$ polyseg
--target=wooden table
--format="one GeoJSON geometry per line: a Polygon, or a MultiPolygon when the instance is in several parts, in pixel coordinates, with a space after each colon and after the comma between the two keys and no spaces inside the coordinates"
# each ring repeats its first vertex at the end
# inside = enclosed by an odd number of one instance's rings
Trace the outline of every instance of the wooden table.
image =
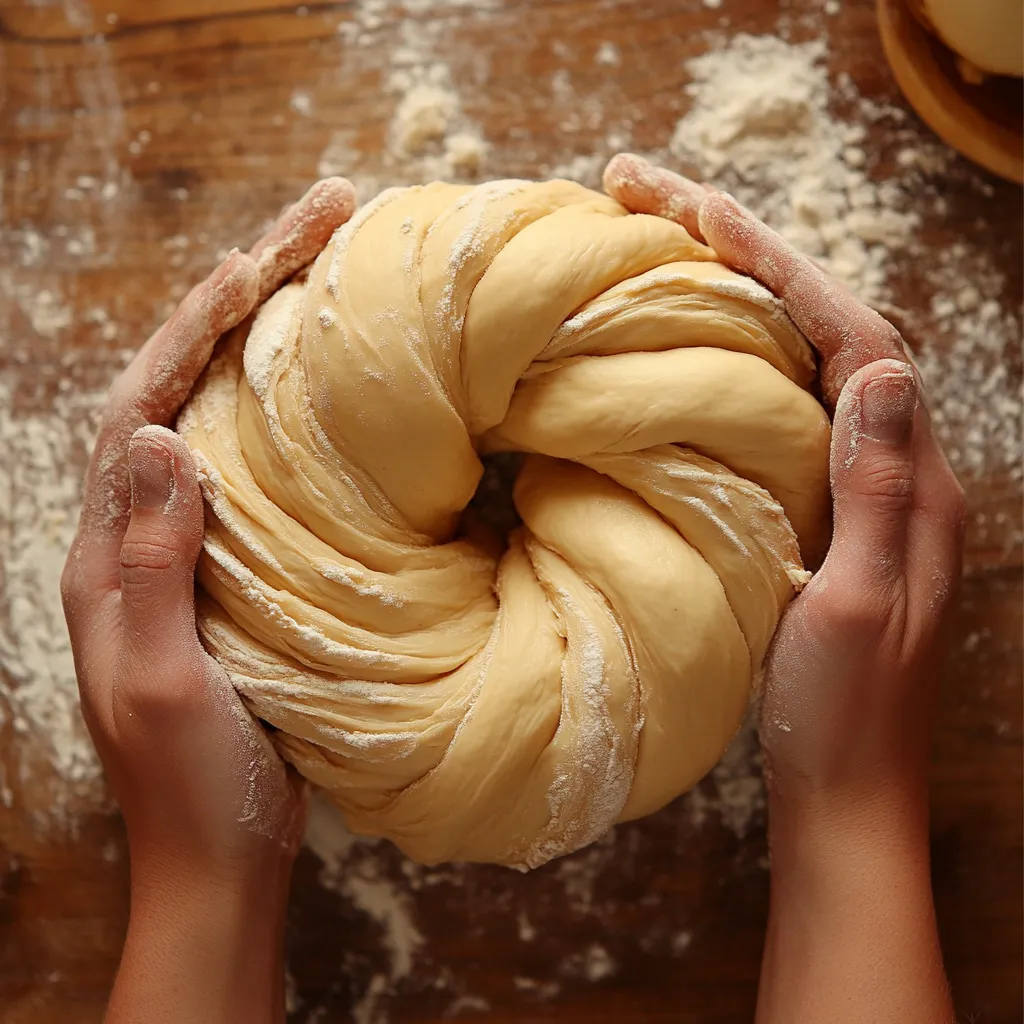
{"type": "MultiPolygon", "coordinates": [[[[13,386],[12,415],[40,414],[63,388],[100,387],[167,313],[167,303],[210,269],[219,250],[254,239],[259,227],[328,166],[344,166],[369,187],[416,177],[388,148],[388,125],[398,100],[387,81],[405,46],[414,65],[447,62],[466,117],[482,127],[490,148],[481,176],[541,176],[578,155],[592,172],[608,149],[606,122],[629,116],[628,146],[640,152],[662,148],[686,106],[684,61],[715,43],[715,33],[788,31],[797,40],[828,33],[832,74],[848,73],[856,90],[879,103],[902,105],[881,55],[870,4],[846,0],[827,18],[816,0],[725,0],[724,6],[668,0],[508,0],[479,5],[408,0],[408,17],[390,0],[284,6],[276,0],[69,0],[61,4],[0,0],[3,203],[0,240],[0,371],[13,386]],[[24,298],[45,290],[57,299],[34,322],[24,298]],[[45,260],[25,258],[31,232],[48,238],[45,260]],[[594,59],[607,40],[616,40],[622,63],[594,59]]],[[[309,849],[298,860],[289,919],[288,958],[293,988],[291,1021],[421,1022],[455,1018],[501,1021],[738,1021],[752,1017],[767,902],[766,846],[749,739],[728,768],[655,817],[617,830],[606,842],[526,876],[486,867],[418,871],[386,845],[356,845],[338,881],[309,849]]],[[[971,523],[962,603],[950,632],[934,755],[933,875],[946,960],[963,1020],[1010,1023],[1022,1018],[1021,507],[1019,482],[1005,468],[970,476],[971,523]]],[[[6,1022],[99,1021],[122,941],[127,909],[127,869],[121,824],[113,814],[89,813],[64,835],[32,827],[50,792],[43,777],[14,787],[10,808],[0,808],[0,993],[6,1022]]],[[[1005,308],[1020,306],[1020,192],[954,160],[942,188],[949,202],[943,219],[921,198],[923,236],[938,247],[963,236],[988,245],[1008,278],[1005,308]]],[[[911,266],[897,268],[894,301],[919,326],[909,340],[940,358],[954,339],[927,335],[930,297],[911,266]]],[[[891,144],[882,123],[871,128],[868,148],[891,144]]],[[[6,758],[18,740],[7,723],[0,730],[6,758]]],[[[1019,358],[1006,366],[1019,383],[1019,358]]],[[[911,116],[911,134],[928,137],[911,116]]]]}

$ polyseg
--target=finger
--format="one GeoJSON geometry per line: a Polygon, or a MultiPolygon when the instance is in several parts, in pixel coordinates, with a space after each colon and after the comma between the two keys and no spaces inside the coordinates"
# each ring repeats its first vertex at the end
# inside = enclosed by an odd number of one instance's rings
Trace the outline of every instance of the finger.
{"type": "Polygon", "coordinates": [[[833,427],[831,469],[835,516],[833,542],[822,573],[848,596],[889,599],[900,590],[905,570],[908,526],[915,501],[914,424],[918,401],[917,382],[909,365],[895,360],[882,360],[857,371],[847,382],[840,397],[833,427]]]}
{"type": "Polygon", "coordinates": [[[633,213],[651,214],[668,219],[680,224],[698,241],[705,241],[698,220],[698,210],[712,189],[669,170],[654,165],[643,158],[632,154],[618,154],[611,159],[604,172],[603,185],[606,192],[633,213]]]}
{"type": "Polygon", "coordinates": [[[941,624],[942,614],[951,604],[961,575],[966,514],[966,502],[963,490],[951,468],[932,429],[928,412],[923,407],[918,410],[915,427],[915,497],[908,535],[907,552],[908,613],[911,625],[908,640],[923,630],[933,631],[941,624]]]}
{"type": "Polygon", "coordinates": [[[128,458],[131,489],[131,512],[119,556],[121,592],[120,620],[123,657],[132,664],[149,667],[195,659],[194,665],[202,661],[202,649],[195,630],[194,572],[203,537],[203,502],[191,456],[183,439],[166,428],[148,424],[134,433],[130,441],[128,458]]]}
{"type": "Polygon", "coordinates": [[[754,277],[782,299],[790,316],[822,357],[822,389],[828,404],[834,407],[849,378],[859,369],[881,359],[906,360],[906,351],[898,331],[875,311],[862,304],[844,287],[728,195],[718,192],[706,198],[699,211],[699,224],[704,237],[722,260],[735,269],[754,277]]]}
{"type": "Polygon", "coordinates": [[[335,230],[350,219],[355,206],[355,190],[351,182],[339,177],[331,177],[316,182],[301,199],[286,210],[267,234],[254,245],[249,254],[257,263],[260,275],[259,302],[263,301],[301,268],[313,261],[326,246],[335,230]]]}
{"type": "Polygon", "coordinates": [[[233,252],[207,280],[192,290],[169,320],[150,338],[112,388],[87,474],[78,534],[73,552],[78,562],[89,561],[89,571],[98,585],[113,588],[118,585],[117,552],[127,520],[130,498],[127,462],[129,440],[136,429],[148,423],[169,425],[208,361],[218,337],[245,319],[256,301],[258,282],[256,264],[247,256],[233,252]]]}

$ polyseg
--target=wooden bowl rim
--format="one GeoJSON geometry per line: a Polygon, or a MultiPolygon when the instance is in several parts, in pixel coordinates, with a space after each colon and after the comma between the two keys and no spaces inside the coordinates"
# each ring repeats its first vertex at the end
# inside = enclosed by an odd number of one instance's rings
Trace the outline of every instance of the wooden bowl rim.
{"type": "Polygon", "coordinates": [[[985,114],[983,110],[972,104],[953,85],[933,54],[931,37],[900,0],[877,0],[877,14],[884,53],[897,83],[915,111],[943,140],[967,157],[999,176],[1019,184],[1024,183],[1024,131],[1012,131],[985,114]]]}

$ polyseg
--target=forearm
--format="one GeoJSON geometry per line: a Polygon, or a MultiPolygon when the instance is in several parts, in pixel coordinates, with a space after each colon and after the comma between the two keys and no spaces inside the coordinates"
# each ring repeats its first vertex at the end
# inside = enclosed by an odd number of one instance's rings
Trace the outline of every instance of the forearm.
{"type": "Polygon", "coordinates": [[[898,1024],[943,1024],[954,1020],[938,939],[929,875],[926,794],[861,801],[860,805],[835,808],[788,807],[775,796],[770,802],[771,902],[758,1005],[757,1024],[800,1024],[804,1022],[892,1022],[898,1024]]]}
{"type": "Polygon", "coordinates": [[[178,872],[148,868],[133,872],[131,908],[127,938],[108,1009],[105,1024],[223,1024],[236,1021],[248,1024],[277,1024],[284,1019],[282,942],[289,872],[285,867],[270,866],[230,879],[215,879],[201,870],[178,872]]]}

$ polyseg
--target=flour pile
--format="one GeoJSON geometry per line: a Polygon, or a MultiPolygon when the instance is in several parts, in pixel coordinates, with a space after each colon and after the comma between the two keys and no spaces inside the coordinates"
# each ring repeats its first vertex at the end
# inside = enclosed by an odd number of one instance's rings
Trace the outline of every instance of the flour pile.
{"type": "Polygon", "coordinates": [[[693,165],[697,174],[736,195],[806,254],[812,256],[869,302],[883,294],[889,249],[906,247],[919,218],[902,210],[907,196],[896,182],[872,182],[864,171],[866,130],[862,124],[846,124],[829,111],[831,90],[825,62],[826,48],[824,39],[793,45],[776,37],[739,34],[725,49],[712,51],[687,63],[693,80],[686,90],[694,102],[689,112],[677,125],[669,146],[672,156],[693,165]]]}
{"type": "MultiPolygon", "coordinates": [[[[389,175],[386,182],[374,174],[358,171],[365,155],[359,148],[355,131],[342,129],[334,133],[317,161],[320,176],[336,174],[351,177],[364,201],[390,184],[445,180],[464,181],[478,179],[490,148],[479,125],[465,114],[451,63],[441,55],[446,48],[445,21],[438,8],[452,7],[483,22],[501,6],[497,0],[452,0],[447,5],[428,0],[362,0],[351,7],[350,16],[337,25],[338,34],[354,52],[357,60],[363,52],[386,52],[388,65],[382,87],[395,104],[386,135],[382,162],[389,175]],[[398,46],[385,42],[382,33],[391,28],[397,29],[398,46]]],[[[371,66],[379,59],[373,55],[371,66]]]]}

